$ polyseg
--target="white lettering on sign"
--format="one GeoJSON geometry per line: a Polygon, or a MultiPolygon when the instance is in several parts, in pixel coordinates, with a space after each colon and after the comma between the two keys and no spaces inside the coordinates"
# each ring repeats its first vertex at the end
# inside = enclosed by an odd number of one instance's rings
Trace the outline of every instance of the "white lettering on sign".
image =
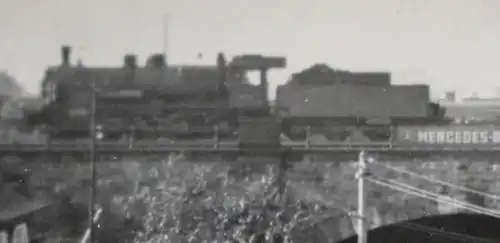
{"type": "Polygon", "coordinates": [[[494,131],[492,137],[493,144],[494,143],[500,143],[500,131],[494,131]]]}
{"type": "Polygon", "coordinates": [[[476,131],[417,131],[417,140],[419,143],[436,144],[487,144],[492,142],[495,143],[500,143],[500,131],[494,131],[490,141],[490,136],[489,131],[481,131],[476,131]]]}

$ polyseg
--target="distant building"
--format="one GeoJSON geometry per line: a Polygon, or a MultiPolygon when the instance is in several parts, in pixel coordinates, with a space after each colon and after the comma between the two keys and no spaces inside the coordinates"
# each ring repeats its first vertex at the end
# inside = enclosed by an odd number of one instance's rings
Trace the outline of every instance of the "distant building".
{"type": "Polygon", "coordinates": [[[445,94],[445,98],[444,100],[451,102],[455,102],[456,100],[456,92],[452,91],[447,92],[445,94]]]}
{"type": "Polygon", "coordinates": [[[33,97],[17,97],[13,98],[10,98],[5,101],[0,109],[0,119],[20,120],[24,118],[28,113],[35,113],[40,111],[43,107],[44,103],[41,98],[33,97]]]}
{"type": "Polygon", "coordinates": [[[5,72],[0,72],[0,106],[1,108],[6,101],[16,97],[20,97],[23,95],[24,91],[13,77],[9,75],[5,72]]]}
{"type": "Polygon", "coordinates": [[[23,95],[24,91],[14,78],[5,72],[0,72],[0,96],[5,97],[5,96],[12,97],[19,97],[23,95]]]}
{"type": "Polygon", "coordinates": [[[458,123],[472,123],[483,122],[485,123],[500,122],[500,98],[482,98],[475,96],[468,98],[460,100],[456,100],[455,92],[446,92],[444,99],[439,100],[439,104],[446,108],[446,116],[454,119],[458,123]]]}

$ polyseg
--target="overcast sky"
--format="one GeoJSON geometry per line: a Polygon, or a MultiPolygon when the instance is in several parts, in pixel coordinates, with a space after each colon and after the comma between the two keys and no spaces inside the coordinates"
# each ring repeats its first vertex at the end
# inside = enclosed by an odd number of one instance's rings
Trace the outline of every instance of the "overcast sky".
{"type": "Polygon", "coordinates": [[[58,64],[60,60],[60,44],[71,44],[74,48],[73,56],[80,57],[85,65],[121,65],[123,55],[128,52],[136,53],[142,63],[149,53],[162,51],[164,40],[163,14],[169,13],[168,42],[169,61],[175,63],[213,63],[217,52],[224,51],[229,54],[256,52],[277,55],[286,55],[289,61],[289,68],[272,76],[273,84],[283,83],[291,72],[304,68],[316,62],[325,62],[333,67],[354,70],[386,70],[395,72],[394,79],[396,83],[423,82],[431,84],[435,94],[448,89],[457,89],[463,96],[475,92],[490,96],[500,84],[500,1],[494,0],[245,0],[0,0],[0,69],[5,69],[17,77],[30,92],[38,92],[43,72],[48,64],[58,64]],[[199,52],[203,53],[203,60],[196,60],[199,52]]]}

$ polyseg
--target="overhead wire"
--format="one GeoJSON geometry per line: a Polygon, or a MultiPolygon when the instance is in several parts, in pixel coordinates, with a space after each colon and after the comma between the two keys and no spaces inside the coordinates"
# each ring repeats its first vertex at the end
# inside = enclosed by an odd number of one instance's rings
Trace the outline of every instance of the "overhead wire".
{"type": "Polygon", "coordinates": [[[491,216],[496,215],[500,218],[500,213],[498,210],[490,209],[489,208],[476,205],[462,201],[456,199],[448,196],[446,196],[426,190],[411,186],[405,183],[402,183],[395,180],[387,179],[385,180],[389,181],[389,182],[397,184],[407,188],[416,190],[419,192],[425,193],[430,195],[431,196],[443,199],[451,203],[456,205],[456,204],[467,207],[476,209],[483,210],[489,215],[491,216]]]}
{"type": "MultiPolygon", "coordinates": [[[[369,164],[373,164],[378,165],[383,167],[403,174],[407,174],[411,176],[431,182],[447,186],[453,188],[469,192],[474,194],[479,195],[490,198],[495,200],[500,198],[499,196],[492,194],[483,192],[465,187],[459,186],[451,183],[436,179],[431,178],[427,176],[421,175],[417,173],[402,169],[379,162],[378,162],[373,159],[369,159],[369,164]]],[[[425,190],[419,188],[413,187],[395,180],[385,179],[388,181],[397,185],[402,185],[408,189],[412,190],[416,190],[419,192],[429,194],[434,197],[446,200],[453,204],[478,209],[486,212],[484,213],[491,216],[495,215],[500,216],[500,212],[496,210],[493,210],[464,202],[442,195],[425,190]]]]}
{"type": "MultiPolygon", "coordinates": [[[[395,227],[416,232],[423,233],[424,237],[433,239],[443,243],[454,242],[471,242],[486,243],[494,243],[494,241],[487,239],[477,237],[438,229],[437,228],[420,224],[411,222],[399,222],[393,225],[395,227]]],[[[331,208],[335,211],[340,211],[341,215],[344,215],[350,218],[361,218],[368,224],[372,224],[368,218],[369,217],[362,217],[354,211],[345,208],[350,208],[346,203],[341,201],[339,197],[330,198],[337,202],[337,203],[327,203],[326,207],[327,206],[331,208]],[[339,203],[344,205],[346,207],[339,207],[338,204],[339,203]]],[[[322,222],[333,216],[339,216],[335,213],[324,213],[321,217],[317,218],[311,222],[307,224],[310,227],[317,224],[322,222]]],[[[306,217],[309,219],[301,219],[302,222],[311,220],[311,217],[306,217]]],[[[299,229],[303,229],[308,228],[305,224],[299,229]]]]}
{"type": "MultiPolygon", "coordinates": [[[[446,231],[438,229],[433,227],[411,222],[399,222],[394,225],[395,227],[417,232],[422,233],[424,237],[433,239],[443,243],[454,242],[470,242],[485,243],[494,243],[494,241],[473,236],[446,231]]],[[[341,214],[345,215],[351,218],[360,218],[360,216],[355,212],[347,210],[347,209],[330,204],[329,206],[333,208],[334,210],[342,212],[341,214]]],[[[335,215],[331,214],[323,215],[319,221],[315,221],[314,223],[320,223],[330,217],[335,215]]],[[[367,224],[371,224],[367,217],[362,217],[367,224]]],[[[303,229],[305,227],[300,227],[303,229]]]]}
{"type": "Polygon", "coordinates": [[[372,176],[370,177],[366,177],[365,179],[370,182],[378,185],[384,187],[394,190],[409,194],[430,200],[435,202],[461,206],[464,209],[476,213],[483,214],[500,219],[500,213],[496,211],[457,200],[450,197],[443,196],[439,194],[430,192],[425,190],[410,186],[404,183],[396,182],[392,180],[383,179],[381,180],[372,176]]]}
{"type": "MultiPolygon", "coordinates": [[[[408,194],[424,198],[436,202],[454,205],[458,205],[467,210],[473,212],[483,214],[494,217],[500,218],[500,212],[464,202],[459,201],[455,199],[405,184],[398,181],[387,179],[378,180],[373,175],[365,176],[366,180],[380,186],[408,194]]],[[[429,234],[428,236],[436,240],[436,236],[443,236],[437,241],[442,242],[475,242],[492,243],[496,241],[475,236],[461,234],[454,232],[449,232],[432,227],[426,226],[420,224],[408,222],[401,222],[396,225],[402,228],[429,234]]],[[[464,187],[459,186],[446,182],[401,169],[375,161],[374,159],[370,158],[367,164],[376,164],[397,172],[405,174],[425,180],[465,191],[476,194],[495,199],[500,199],[498,196],[464,187]]]]}
{"type": "Polygon", "coordinates": [[[480,191],[472,189],[467,187],[461,186],[448,182],[436,179],[403,169],[397,168],[374,160],[370,160],[369,163],[384,167],[390,170],[392,170],[400,173],[409,175],[429,182],[436,183],[441,185],[460,190],[490,198],[496,200],[500,200],[500,196],[498,195],[493,194],[480,191]]]}

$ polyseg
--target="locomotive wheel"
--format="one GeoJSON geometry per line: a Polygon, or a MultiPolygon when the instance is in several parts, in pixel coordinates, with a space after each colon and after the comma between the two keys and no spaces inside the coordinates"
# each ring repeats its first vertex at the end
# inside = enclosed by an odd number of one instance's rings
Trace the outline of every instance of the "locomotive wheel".
{"type": "Polygon", "coordinates": [[[345,131],[328,131],[324,133],[325,138],[331,141],[337,141],[342,142],[346,141],[349,135],[349,132],[345,131]]]}
{"type": "Polygon", "coordinates": [[[391,133],[390,128],[376,127],[372,128],[368,128],[364,129],[363,130],[364,135],[370,139],[372,141],[389,141],[391,136],[391,133]]]}
{"type": "Polygon", "coordinates": [[[305,127],[301,127],[299,128],[288,125],[283,127],[283,134],[288,138],[293,141],[302,141],[306,139],[306,133],[307,135],[306,129],[305,127]]]}

